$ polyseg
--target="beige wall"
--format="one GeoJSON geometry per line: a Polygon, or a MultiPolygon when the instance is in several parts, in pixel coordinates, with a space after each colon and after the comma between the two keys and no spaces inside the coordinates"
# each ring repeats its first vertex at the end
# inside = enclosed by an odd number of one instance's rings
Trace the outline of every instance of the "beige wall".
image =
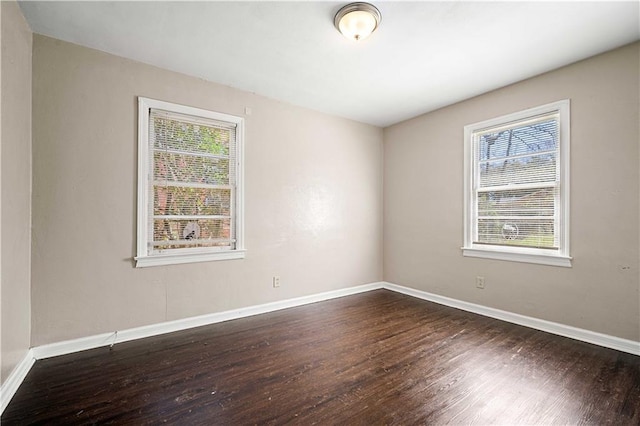
{"type": "MultiPolygon", "coordinates": [[[[27,349],[29,330],[23,319],[31,312],[32,346],[378,281],[382,278],[382,237],[383,135],[380,129],[277,102],[255,95],[37,35],[33,47],[33,167],[32,310],[29,306],[28,284],[15,287],[25,302],[19,307],[3,302],[3,377],[27,349]],[[135,270],[131,260],[135,250],[136,155],[136,96],[144,96],[239,115],[249,106],[253,113],[246,117],[246,229],[247,259],[135,270]],[[281,275],[282,288],[272,289],[271,276],[281,275]],[[15,341],[5,348],[8,327],[15,341]],[[6,318],[16,310],[19,318],[6,318]]],[[[384,129],[384,277],[387,281],[493,307],[640,341],[639,248],[640,218],[638,43],[384,129]],[[462,257],[462,133],[463,125],[564,98],[572,99],[572,255],[576,259],[570,269],[462,257]],[[486,277],[486,290],[475,290],[475,275],[486,277]]],[[[5,162],[5,131],[2,127],[2,183],[10,170],[19,171],[17,157],[5,162]]],[[[5,94],[4,46],[2,74],[3,106],[12,99],[5,94]]],[[[4,256],[7,225],[2,208],[2,251],[4,256]]],[[[2,281],[2,300],[7,301],[6,283],[2,281]]],[[[2,206],[7,201],[3,187],[2,206]]]]}
{"type": "Polygon", "coordinates": [[[12,370],[25,356],[30,346],[30,325],[31,317],[30,294],[30,258],[31,174],[31,73],[32,35],[16,2],[1,1],[0,5],[1,13],[1,71],[0,132],[1,184],[1,261],[0,278],[2,298],[1,316],[2,320],[1,349],[1,378],[3,383],[12,370]]]}
{"type": "Polygon", "coordinates": [[[32,345],[37,345],[294,297],[379,281],[382,277],[382,129],[296,107],[223,86],[41,36],[35,35],[33,53],[33,160],[32,345]],[[135,254],[136,212],[136,96],[143,96],[241,116],[247,106],[253,111],[246,119],[246,216],[245,220],[247,259],[135,269],[130,258],[135,254]],[[281,275],[281,288],[272,289],[271,277],[281,275]]]}
{"type": "Polygon", "coordinates": [[[387,281],[462,300],[638,341],[640,336],[639,255],[639,52],[640,44],[631,45],[407,121],[385,129],[384,152],[384,276],[387,281]],[[571,99],[571,254],[574,258],[572,269],[463,257],[460,249],[463,242],[463,126],[468,124],[566,98],[571,99]],[[475,276],[485,276],[487,288],[480,290],[475,288],[475,276]]]}

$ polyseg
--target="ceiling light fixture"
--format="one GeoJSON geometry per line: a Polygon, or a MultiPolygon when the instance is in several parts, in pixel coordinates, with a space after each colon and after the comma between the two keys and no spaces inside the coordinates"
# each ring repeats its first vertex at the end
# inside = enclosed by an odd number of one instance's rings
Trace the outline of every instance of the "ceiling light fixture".
{"type": "Polygon", "coordinates": [[[376,7],[368,3],[362,2],[355,2],[344,6],[337,12],[334,18],[334,25],[346,38],[358,41],[366,38],[378,27],[381,21],[381,13],[376,7]]]}

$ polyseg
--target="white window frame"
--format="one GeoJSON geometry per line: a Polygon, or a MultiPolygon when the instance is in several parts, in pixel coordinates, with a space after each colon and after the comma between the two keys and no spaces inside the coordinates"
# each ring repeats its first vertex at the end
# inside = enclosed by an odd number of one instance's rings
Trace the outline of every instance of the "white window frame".
{"type": "Polygon", "coordinates": [[[138,185],[137,208],[137,245],[136,268],[144,267],[221,260],[240,259],[245,257],[244,238],[244,188],[243,181],[244,169],[244,118],[235,116],[142,97],[138,97],[138,185]],[[210,248],[192,249],[179,249],[174,253],[153,254],[149,252],[150,224],[153,200],[149,198],[152,173],[150,165],[149,126],[150,109],[157,109],[192,116],[198,118],[211,119],[234,124],[236,128],[236,171],[235,204],[232,209],[232,226],[235,230],[235,247],[231,249],[210,248]]]}
{"type": "Polygon", "coordinates": [[[464,127],[464,242],[462,249],[464,256],[566,267],[571,267],[570,246],[570,226],[569,201],[570,175],[569,171],[570,125],[570,101],[567,99],[468,125],[464,127]],[[549,113],[559,113],[559,150],[557,163],[559,167],[559,197],[555,220],[558,231],[559,246],[558,250],[553,250],[503,245],[474,244],[474,236],[477,231],[477,193],[475,189],[478,176],[478,165],[475,160],[474,155],[476,141],[473,137],[474,133],[487,129],[503,126],[511,127],[519,122],[549,113]]]}

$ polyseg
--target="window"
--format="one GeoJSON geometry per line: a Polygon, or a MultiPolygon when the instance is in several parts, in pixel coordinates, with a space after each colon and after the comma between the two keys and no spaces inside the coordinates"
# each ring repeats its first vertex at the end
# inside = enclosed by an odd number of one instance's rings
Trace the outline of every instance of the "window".
{"type": "Polygon", "coordinates": [[[242,174],[243,118],[140,97],[138,117],[138,231],[136,267],[205,261],[244,258],[242,174]]]}
{"type": "Polygon", "coordinates": [[[569,240],[569,101],[565,100],[471,125],[465,126],[465,235],[463,254],[469,256],[570,267],[569,240]]]}

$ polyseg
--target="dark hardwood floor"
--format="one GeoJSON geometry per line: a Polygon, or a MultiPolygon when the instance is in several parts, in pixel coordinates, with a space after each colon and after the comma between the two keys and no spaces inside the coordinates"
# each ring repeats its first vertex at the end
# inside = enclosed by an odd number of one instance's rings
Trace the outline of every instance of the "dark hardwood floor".
{"type": "Polygon", "coordinates": [[[111,349],[103,348],[37,361],[2,416],[2,424],[179,424],[184,425],[305,424],[589,424],[636,425],[640,423],[640,357],[525,328],[383,290],[379,290],[338,299],[116,345],[111,349]]]}

